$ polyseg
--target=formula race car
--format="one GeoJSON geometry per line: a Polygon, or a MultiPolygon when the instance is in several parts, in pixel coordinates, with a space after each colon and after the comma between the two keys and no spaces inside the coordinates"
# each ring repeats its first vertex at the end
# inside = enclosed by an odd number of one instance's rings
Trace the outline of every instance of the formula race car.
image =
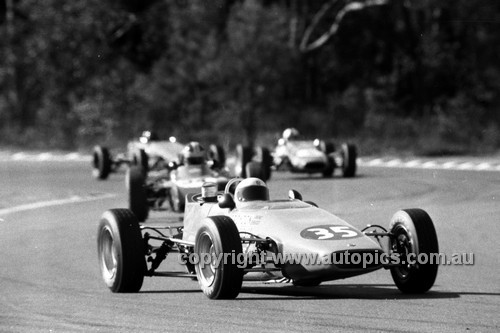
{"type": "MultiPolygon", "coordinates": [[[[144,171],[161,169],[170,162],[177,161],[185,145],[178,142],[175,137],[171,137],[167,140],[159,140],[158,135],[151,131],[144,131],[139,139],[128,142],[127,147],[127,152],[124,154],[119,154],[115,157],[112,156],[108,148],[101,146],[94,147],[92,162],[93,171],[93,175],[96,179],[103,180],[107,179],[110,173],[117,171],[123,165],[135,165],[141,167],[144,171]]],[[[218,145],[211,144],[208,153],[210,159],[216,164],[221,165],[225,165],[225,154],[223,149],[218,145]]]]}
{"type": "MultiPolygon", "coordinates": [[[[223,190],[231,177],[228,168],[213,155],[214,150],[208,152],[197,142],[191,142],[184,147],[177,160],[166,163],[158,164],[157,168],[144,172],[144,168],[136,165],[129,167],[125,178],[129,201],[129,207],[141,223],[147,219],[150,210],[165,210],[164,203],[167,203],[170,209],[175,212],[184,212],[185,200],[186,195],[200,192],[203,184],[208,182],[214,184],[216,190],[223,190]]],[[[258,161],[246,162],[245,167],[249,172],[249,176],[260,176],[262,168],[258,161]]],[[[223,152],[219,151],[217,156],[222,156],[223,152]]]]}
{"type": "Polygon", "coordinates": [[[408,209],[397,212],[392,218],[388,230],[378,225],[368,225],[364,230],[359,230],[338,217],[318,207],[312,202],[304,201],[298,191],[290,190],[288,198],[279,200],[270,200],[268,188],[262,180],[255,178],[240,179],[236,178],[228,182],[223,192],[216,192],[214,184],[203,186],[201,193],[188,195],[182,228],[174,228],[158,225],[140,224],[136,216],[129,209],[110,209],[103,214],[98,227],[97,241],[99,265],[105,283],[112,292],[139,292],[145,276],[170,276],[195,278],[204,294],[211,299],[233,299],[240,293],[243,280],[291,282],[297,286],[316,286],[325,281],[347,278],[371,272],[381,268],[389,269],[396,285],[403,293],[424,293],[433,286],[437,273],[437,264],[430,261],[416,263],[413,259],[438,252],[438,242],[433,222],[427,213],[420,209],[408,209]],[[185,266],[185,272],[158,271],[160,265],[171,252],[178,252],[178,258],[185,266]]]}
{"type": "Polygon", "coordinates": [[[296,129],[292,128],[288,128],[283,132],[283,136],[279,139],[277,147],[275,149],[273,163],[277,170],[287,170],[292,172],[315,173],[321,173],[325,177],[332,177],[336,168],[340,168],[344,177],[354,177],[356,172],[357,149],[353,144],[343,143],[340,150],[336,151],[333,143],[323,141],[318,139],[312,140],[303,140],[296,129]]]}

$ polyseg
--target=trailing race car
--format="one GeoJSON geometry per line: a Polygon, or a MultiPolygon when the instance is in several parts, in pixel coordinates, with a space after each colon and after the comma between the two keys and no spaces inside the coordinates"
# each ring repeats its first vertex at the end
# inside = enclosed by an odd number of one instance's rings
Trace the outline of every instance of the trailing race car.
{"type": "MultiPolygon", "coordinates": [[[[149,216],[149,210],[165,210],[164,203],[169,204],[171,210],[178,212],[184,211],[186,195],[199,193],[204,183],[212,183],[219,190],[223,190],[231,177],[228,169],[216,159],[210,152],[206,152],[198,142],[191,142],[183,148],[177,160],[164,165],[160,168],[152,169],[146,172],[140,166],[131,166],[128,170],[125,178],[129,199],[129,207],[141,223],[149,216]]],[[[259,162],[246,162],[252,166],[248,169],[251,176],[259,176],[262,169],[259,162]]],[[[218,157],[223,154],[219,150],[218,157]]]]}
{"type": "Polygon", "coordinates": [[[104,281],[112,292],[139,292],[145,276],[170,276],[196,278],[201,289],[210,299],[231,299],[237,297],[241,289],[243,280],[291,282],[298,286],[316,286],[323,282],[365,274],[381,268],[390,269],[395,284],[403,293],[424,293],[433,286],[437,273],[437,264],[430,261],[417,263],[413,259],[438,252],[438,240],[432,220],[426,212],[420,209],[409,209],[398,211],[392,218],[388,230],[378,225],[368,225],[364,230],[359,230],[340,218],[318,207],[312,202],[303,201],[298,191],[290,190],[288,198],[279,200],[270,200],[268,188],[262,180],[255,178],[242,179],[236,178],[228,182],[223,192],[216,192],[214,184],[206,184],[200,193],[188,195],[182,228],[171,228],[167,226],[141,225],[134,213],[127,209],[110,209],[103,214],[98,227],[97,241],[99,265],[104,281]],[[185,265],[186,272],[158,271],[159,266],[171,252],[178,252],[180,261],[185,265]],[[381,238],[387,239],[387,243],[382,243],[381,238]],[[167,235],[165,230],[169,230],[172,235],[167,235]]]}
{"type": "Polygon", "coordinates": [[[357,148],[352,144],[342,143],[340,151],[336,151],[333,143],[323,141],[318,139],[312,140],[302,140],[297,129],[289,128],[283,132],[283,136],[279,139],[278,144],[275,150],[273,162],[277,170],[288,170],[293,172],[316,173],[322,173],[323,177],[328,177],[332,176],[336,168],[341,168],[343,177],[351,177],[355,176],[357,166],[356,162],[357,158],[357,148]]]}
{"type": "MultiPolygon", "coordinates": [[[[139,139],[128,142],[126,154],[118,154],[114,159],[108,148],[101,146],[94,147],[92,163],[93,169],[93,176],[97,179],[106,180],[110,173],[117,171],[121,165],[135,165],[141,167],[144,171],[162,169],[167,164],[177,160],[185,145],[178,142],[175,137],[171,137],[167,140],[159,140],[158,135],[151,131],[144,131],[139,139]]],[[[225,163],[225,154],[223,149],[218,145],[209,145],[209,156],[213,163],[223,166],[225,163]]]]}

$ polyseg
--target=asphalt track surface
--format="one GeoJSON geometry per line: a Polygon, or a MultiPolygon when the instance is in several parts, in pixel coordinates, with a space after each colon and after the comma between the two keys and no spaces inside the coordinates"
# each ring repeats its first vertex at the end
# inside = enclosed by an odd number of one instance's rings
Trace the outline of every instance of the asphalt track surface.
{"type": "MultiPolygon", "coordinates": [[[[289,284],[267,284],[246,282],[236,300],[212,301],[201,293],[195,280],[177,278],[147,278],[139,294],[113,294],[104,286],[97,266],[96,231],[99,218],[106,209],[127,206],[123,174],[113,174],[108,181],[98,182],[91,179],[88,162],[42,162],[10,161],[0,163],[0,290],[0,332],[115,332],[231,331],[274,332],[315,331],[368,332],[379,331],[412,332],[434,331],[443,332],[500,332],[500,242],[500,172],[493,172],[370,167],[361,167],[357,179],[343,179],[337,176],[330,179],[297,174],[275,174],[269,183],[272,198],[285,197],[289,188],[300,190],[306,200],[315,201],[319,206],[340,216],[360,229],[369,222],[387,226],[393,213],[402,208],[420,207],[428,211],[435,223],[439,239],[440,251],[450,255],[454,253],[474,253],[474,266],[440,266],[435,286],[428,293],[421,295],[404,295],[397,290],[388,271],[384,270],[350,279],[324,283],[318,287],[294,287],[289,284]],[[25,206],[39,201],[41,205],[25,206]],[[24,208],[11,210],[24,204],[24,208]]],[[[156,214],[154,220],[159,221],[168,214],[156,214]]]]}

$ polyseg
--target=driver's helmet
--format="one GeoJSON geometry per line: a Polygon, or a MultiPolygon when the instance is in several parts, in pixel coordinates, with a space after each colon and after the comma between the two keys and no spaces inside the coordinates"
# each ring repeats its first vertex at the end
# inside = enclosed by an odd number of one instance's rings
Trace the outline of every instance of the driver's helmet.
{"type": "Polygon", "coordinates": [[[145,131],[143,131],[141,135],[141,142],[147,143],[145,142],[155,141],[159,140],[159,139],[158,135],[155,132],[147,130],[145,131]]]}
{"type": "Polygon", "coordinates": [[[199,165],[204,163],[206,159],[206,153],[203,147],[197,142],[191,142],[187,145],[186,145],[182,152],[182,156],[183,162],[186,165],[199,165]]]}
{"type": "Polygon", "coordinates": [[[263,201],[269,200],[269,191],[264,181],[258,178],[251,177],[241,181],[237,186],[235,190],[235,197],[238,202],[246,202],[250,201],[265,200],[263,201]]]}
{"type": "Polygon", "coordinates": [[[298,130],[294,128],[288,128],[284,130],[283,134],[283,138],[286,140],[291,140],[298,139],[300,135],[300,134],[298,130]]]}

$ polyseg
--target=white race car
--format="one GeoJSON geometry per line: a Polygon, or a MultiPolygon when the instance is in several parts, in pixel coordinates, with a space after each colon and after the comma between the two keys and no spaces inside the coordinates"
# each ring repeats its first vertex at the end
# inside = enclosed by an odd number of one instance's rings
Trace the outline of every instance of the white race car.
{"type": "MultiPolygon", "coordinates": [[[[160,140],[156,134],[150,131],[144,131],[139,138],[128,142],[127,147],[127,152],[124,154],[119,154],[115,157],[112,156],[108,148],[100,145],[94,147],[92,163],[93,171],[93,175],[96,179],[103,180],[107,179],[110,173],[116,172],[122,164],[139,166],[145,172],[149,170],[156,170],[164,168],[168,163],[177,161],[185,145],[177,141],[176,137],[171,137],[167,140],[160,140]]],[[[225,164],[225,152],[219,145],[211,144],[208,150],[208,157],[216,164],[221,166],[225,164]]]]}
{"type": "Polygon", "coordinates": [[[278,143],[275,149],[273,163],[277,170],[287,170],[292,172],[313,173],[320,173],[325,177],[329,177],[333,175],[335,168],[341,168],[343,177],[351,177],[355,176],[357,166],[356,162],[357,158],[357,150],[355,146],[347,143],[343,143],[339,151],[336,151],[333,143],[323,141],[318,139],[312,140],[303,140],[296,129],[290,128],[283,131],[283,137],[279,139],[278,143]]]}
{"type": "MultiPolygon", "coordinates": [[[[198,142],[193,141],[186,145],[176,160],[168,163],[157,162],[157,168],[150,168],[147,172],[139,166],[131,166],[128,170],[125,179],[129,197],[129,207],[141,223],[147,219],[150,210],[164,210],[163,203],[168,203],[171,210],[175,212],[184,212],[186,196],[200,192],[204,183],[213,183],[216,190],[223,190],[231,178],[229,169],[211,154],[211,150],[207,152],[198,142]]],[[[248,176],[260,176],[262,171],[261,163],[256,161],[247,161],[243,167],[249,171],[248,176]]],[[[223,152],[220,148],[217,156],[223,156],[223,152]]]]}
{"type": "Polygon", "coordinates": [[[288,198],[270,201],[268,188],[262,180],[255,178],[240,179],[236,178],[227,183],[224,192],[215,193],[213,185],[202,188],[202,193],[187,196],[183,227],[174,228],[164,225],[139,224],[136,216],[129,209],[112,209],[104,213],[99,224],[97,239],[99,264],[104,282],[112,292],[139,292],[145,276],[172,276],[196,279],[202,291],[211,299],[231,299],[237,297],[241,289],[243,280],[254,280],[270,282],[290,282],[298,286],[316,286],[323,282],[351,277],[371,272],[381,268],[390,269],[395,284],[403,293],[424,293],[432,287],[437,276],[438,264],[431,261],[417,263],[414,259],[438,252],[438,240],[432,220],[426,212],[420,209],[408,209],[396,212],[387,229],[377,225],[371,225],[360,231],[339,217],[319,208],[313,203],[303,200],[298,191],[290,190],[288,198]],[[185,268],[184,272],[158,269],[168,254],[177,252],[185,268]]]}

